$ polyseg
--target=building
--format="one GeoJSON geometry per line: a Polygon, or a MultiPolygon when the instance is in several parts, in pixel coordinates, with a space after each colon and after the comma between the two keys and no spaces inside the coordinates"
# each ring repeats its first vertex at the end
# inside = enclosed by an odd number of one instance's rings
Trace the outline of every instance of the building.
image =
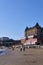
{"type": "Polygon", "coordinates": [[[1,37],[0,40],[9,40],[9,38],[7,37],[1,37]]]}
{"type": "Polygon", "coordinates": [[[0,46],[11,46],[13,44],[14,40],[9,38],[10,37],[1,37],[0,40],[0,46]]]}
{"type": "MultiPolygon", "coordinates": [[[[37,23],[36,22],[35,26],[28,28],[27,26],[24,32],[25,36],[25,38],[24,39],[26,44],[43,44],[43,27],[42,27],[37,23]]],[[[22,38],[22,40],[23,40],[23,39],[22,38]]],[[[22,42],[22,41],[21,40],[21,42],[22,42]]]]}
{"type": "Polygon", "coordinates": [[[8,46],[6,47],[10,46],[15,45],[20,45],[21,41],[22,40],[17,40],[11,39],[8,37],[1,37],[0,40],[0,46],[8,46]]]}

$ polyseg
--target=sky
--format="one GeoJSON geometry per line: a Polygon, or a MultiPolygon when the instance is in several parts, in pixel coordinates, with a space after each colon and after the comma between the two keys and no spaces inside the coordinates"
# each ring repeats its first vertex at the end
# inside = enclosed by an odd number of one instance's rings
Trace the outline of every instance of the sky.
{"type": "Polygon", "coordinates": [[[24,37],[24,31],[27,26],[30,27],[34,26],[36,23],[36,22],[40,23],[38,24],[43,27],[43,0],[0,0],[0,37],[7,37],[17,40],[22,39],[20,38],[24,37]]]}

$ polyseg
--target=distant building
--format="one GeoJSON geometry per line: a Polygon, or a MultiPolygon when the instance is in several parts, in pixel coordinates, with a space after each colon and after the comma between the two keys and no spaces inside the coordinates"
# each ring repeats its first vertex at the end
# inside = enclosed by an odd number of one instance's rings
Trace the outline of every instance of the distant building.
{"type": "MultiPolygon", "coordinates": [[[[25,34],[25,38],[24,39],[26,44],[43,44],[43,27],[41,27],[37,22],[36,25],[32,27],[28,28],[27,26],[24,33],[25,34]]],[[[23,41],[23,40],[22,39],[22,41],[23,41]]]]}
{"type": "Polygon", "coordinates": [[[9,38],[10,37],[1,37],[0,40],[0,47],[2,45],[6,46],[10,46],[13,45],[14,40],[9,38]]]}
{"type": "Polygon", "coordinates": [[[9,38],[7,37],[4,37],[0,38],[2,40],[9,40],[9,38]]]}
{"type": "Polygon", "coordinates": [[[9,46],[16,45],[20,45],[21,41],[22,40],[15,40],[11,39],[8,37],[1,37],[0,40],[0,46],[9,46]]]}

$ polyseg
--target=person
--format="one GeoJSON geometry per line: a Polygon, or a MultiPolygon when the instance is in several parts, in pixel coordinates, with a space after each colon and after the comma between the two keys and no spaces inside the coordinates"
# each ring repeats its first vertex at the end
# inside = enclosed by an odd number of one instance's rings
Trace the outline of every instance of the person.
{"type": "Polygon", "coordinates": [[[21,45],[20,51],[22,51],[22,47],[21,45]]]}
{"type": "Polygon", "coordinates": [[[12,50],[14,51],[14,46],[12,46],[12,50]]]}
{"type": "Polygon", "coordinates": [[[25,45],[22,45],[23,51],[25,51],[25,45]]]}
{"type": "Polygon", "coordinates": [[[25,51],[25,45],[23,48],[23,51],[25,51]]]}

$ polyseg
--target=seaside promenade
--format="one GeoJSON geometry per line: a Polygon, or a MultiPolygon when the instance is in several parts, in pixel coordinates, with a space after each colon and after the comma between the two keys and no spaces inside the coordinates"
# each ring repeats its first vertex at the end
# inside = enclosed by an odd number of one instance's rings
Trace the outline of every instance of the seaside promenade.
{"type": "Polygon", "coordinates": [[[40,49],[32,48],[26,49],[24,53],[23,50],[21,53],[19,48],[15,48],[14,51],[12,49],[8,49],[9,51],[9,53],[5,55],[1,56],[0,57],[0,65],[43,65],[43,49],[39,48],[40,49]]]}

